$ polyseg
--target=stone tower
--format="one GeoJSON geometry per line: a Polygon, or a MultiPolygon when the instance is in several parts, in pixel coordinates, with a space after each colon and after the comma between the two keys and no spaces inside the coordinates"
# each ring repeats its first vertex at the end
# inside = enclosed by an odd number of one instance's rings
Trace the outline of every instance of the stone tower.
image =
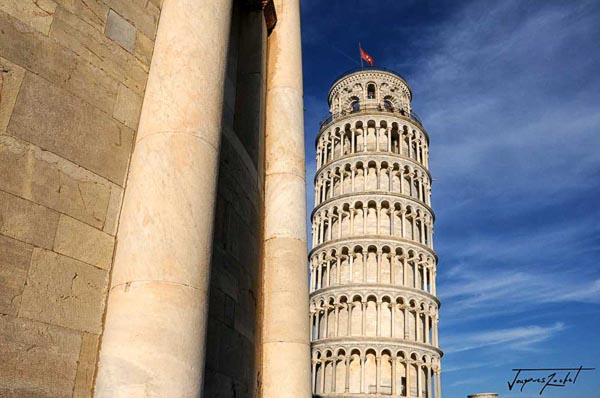
{"type": "Polygon", "coordinates": [[[315,208],[312,213],[313,248],[310,253],[310,307],[312,354],[312,383],[314,396],[386,396],[440,398],[440,357],[437,329],[440,303],[436,296],[436,258],[432,240],[434,215],[430,205],[431,177],[428,170],[429,137],[420,121],[411,110],[412,93],[406,81],[396,73],[379,68],[350,71],[338,79],[329,90],[328,101],[331,115],[322,122],[316,141],[317,171],[315,178],[315,208]]]}

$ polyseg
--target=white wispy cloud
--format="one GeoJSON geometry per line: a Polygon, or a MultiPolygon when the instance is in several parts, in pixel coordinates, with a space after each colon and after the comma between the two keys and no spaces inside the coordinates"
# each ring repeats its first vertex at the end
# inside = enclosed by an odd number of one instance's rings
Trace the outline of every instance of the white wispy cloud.
{"type": "Polygon", "coordinates": [[[446,353],[454,353],[493,346],[502,345],[503,349],[524,350],[528,350],[534,347],[538,343],[545,341],[567,328],[563,323],[559,322],[549,326],[542,326],[536,325],[472,332],[474,333],[456,334],[445,338],[444,343],[446,353]]]}

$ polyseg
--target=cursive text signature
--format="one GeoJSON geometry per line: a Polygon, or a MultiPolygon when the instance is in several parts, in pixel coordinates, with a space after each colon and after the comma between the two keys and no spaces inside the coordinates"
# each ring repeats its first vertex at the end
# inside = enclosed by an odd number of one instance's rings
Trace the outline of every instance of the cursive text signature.
{"type": "Polygon", "coordinates": [[[508,388],[511,392],[515,386],[520,387],[521,393],[528,383],[541,385],[539,392],[541,396],[547,387],[564,387],[570,384],[575,384],[582,371],[592,371],[596,368],[585,368],[581,366],[577,368],[537,368],[531,369],[523,368],[511,369],[516,372],[513,381],[508,383],[508,388]]]}

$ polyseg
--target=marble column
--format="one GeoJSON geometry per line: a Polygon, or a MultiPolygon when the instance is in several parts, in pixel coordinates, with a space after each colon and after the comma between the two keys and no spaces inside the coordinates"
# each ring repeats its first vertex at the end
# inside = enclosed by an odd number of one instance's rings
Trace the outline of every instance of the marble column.
{"type": "Polygon", "coordinates": [[[211,1],[164,1],[159,23],[151,66],[123,203],[101,347],[95,397],[138,397],[157,396],[202,397],[210,267],[225,75],[232,11],[232,0],[211,1]]]}
{"type": "Polygon", "coordinates": [[[307,332],[309,325],[305,315],[308,311],[308,283],[306,261],[307,246],[306,235],[305,167],[300,8],[299,0],[274,0],[278,23],[270,36],[267,63],[266,128],[265,149],[265,218],[264,222],[262,320],[261,329],[262,356],[261,360],[262,390],[259,395],[263,398],[311,398],[310,371],[310,345],[307,332]]]}

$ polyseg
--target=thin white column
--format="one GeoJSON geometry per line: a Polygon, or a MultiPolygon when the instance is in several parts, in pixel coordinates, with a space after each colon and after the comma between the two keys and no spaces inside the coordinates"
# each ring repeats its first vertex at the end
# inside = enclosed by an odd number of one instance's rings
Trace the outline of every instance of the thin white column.
{"type": "Polygon", "coordinates": [[[432,371],[430,366],[428,366],[426,367],[427,371],[427,389],[426,394],[427,398],[432,398],[432,385],[431,381],[432,375],[432,371]]]}
{"type": "Polygon", "coordinates": [[[405,236],[405,225],[406,211],[407,210],[403,209],[401,211],[401,237],[404,238],[405,236]]]}
{"type": "Polygon", "coordinates": [[[348,307],[348,313],[347,332],[347,336],[351,336],[352,334],[352,313],[354,305],[351,303],[347,303],[348,307]]]}
{"type": "Polygon", "coordinates": [[[418,286],[419,279],[418,264],[416,260],[417,259],[413,257],[413,286],[410,286],[416,289],[420,286],[418,286]]]}
{"type": "Polygon", "coordinates": [[[410,397],[411,395],[411,377],[410,377],[412,366],[411,362],[407,359],[405,363],[406,375],[405,377],[406,381],[406,397],[410,397]]]}
{"type": "Polygon", "coordinates": [[[320,244],[324,242],[324,220],[323,218],[319,218],[318,220],[319,224],[319,231],[318,240],[318,244],[320,244]]]}
{"type": "Polygon", "coordinates": [[[352,283],[353,279],[353,263],[354,253],[353,253],[349,255],[349,278],[348,278],[350,283],[352,283]]]}
{"type": "Polygon", "coordinates": [[[320,382],[320,392],[323,393],[325,392],[326,364],[326,359],[323,359],[321,362],[321,374],[322,376],[320,382]]]}
{"type": "Polygon", "coordinates": [[[377,317],[376,326],[376,336],[381,336],[381,302],[377,301],[376,304],[377,317]]]}
{"type": "Polygon", "coordinates": [[[361,305],[362,303],[361,309],[362,307],[361,316],[362,317],[361,324],[361,332],[362,336],[365,336],[366,334],[366,311],[368,303],[366,302],[362,302],[361,305]]]}
{"type": "Polygon", "coordinates": [[[360,358],[361,372],[360,383],[361,387],[360,389],[362,393],[366,393],[367,392],[365,388],[365,358],[361,356],[360,358]]]}
{"type": "Polygon", "coordinates": [[[383,252],[379,251],[376,253],[377,265],[377,270],[376,281],[379,285],[381,282],[381,277],[382,269],[381,271],[382,257],[382,253],[383,252]]]}
{"type": "Polygon", "coordinates": [[[337,303],[334,308],[335,316],[335,325],[334,336],[332,337],[338,337],[339,333],[339,306],[337,303]]]}
{"type": "Polygon", "coordinates": [[[338,253],[337,255],[337,262],[336,281],[336,285],[340,285],[341,281],[341,257],[338,253]]]}
{"type": "Polygon", "coordinates": [[[328,326],[329,310],[329,306],[327,305],[325,305],[324,310],[324,323],[323,334],[322,338],[327,339],[328,337],[328,326]]]}
{"type": "MultiPolygon", "coordinates": [[[[214,2],[198,2],[168,1],[164,3],[156,36],[156,41],[122,208],[99,361],[95,397],[142,397],[147,390],[156,396],[202,396],[211,254],[225,76],[233,0],[219,0],[214,2]]],[[[299,316],[307,323],[306,310],[299,316]]]]}
{"type": "Polygon", "coordinates": [[[422,338],[422,334],[421,315],[419,309],[415,309],[415,316],[416,320],[415,325],[415,332],[416,336],[415,337],[415,341],[421,342],[422,338]]]}
{"type": "Polygon", "coordinates": [[[323,267],[321,262],[319,262],[317,276],[317,289],[321,289],[324,287],[323,280],[323,267]]]}
{"type": "Polygon", "coordinates": [[[335,175],[332,173],[330,177],[330,184],[329,199],[333,198],[334,194],[335,180],[335,175]]]}
{"type": "Polygon", "coordinates": [[[395,337],[396,332],[395,331],[395,314],[397,307],[398,306],[394,303],[390,305],[391,317],[391,337],[395,337]]]}
{"type": "Polygon", "coordinates": [[[381,358],[382,357],[378,356],[376,358],[376,394],[379,394],[380,390],[381,367],[381,358]]]}
{"type": "Polygon", "coordinates": [[[335,358],[333,359],[332,368],[332,372],[331,389],[331,393],[335,393],[336,389],[336,371],[337,359],[335,358]]]}
{"type": "Polygon", "coordinates": [[[433,325],[433,344],[434,346],[438,347],[438,323],[437,314],[434,314],[432,321],[433,325]]]}
{"type": "Polygon", "coordinates": [[[345,384],[344,391],[345,393],[349,393],[349,386],[350,366],[350,358],[346,358],[345,361],[346,368],[345,377],[345,384]]]}
{"type": "Polygon", "coordinates": [[[312,390],[315,394],[317,393],[316,388],[316,367],[317,363],[316,360],[313,360],[312,363],[312,390]]]}
{"type": "Polygon", "coordinates": [[[396,384],[396,380],[397,374],[396,376],[397,362],[397,358],[394,356],[391,360],[392,373],[391,384],[391,394],[392,396],[396,396],[396,388],[397,390],[396,384]]]}
{"type": "Polygon", "coordinates": [[[417,371],[416,375],[417,379],[417,397],[420,398],[422,397],[422,382],[421,365],[417,365],[417,371]]]}

